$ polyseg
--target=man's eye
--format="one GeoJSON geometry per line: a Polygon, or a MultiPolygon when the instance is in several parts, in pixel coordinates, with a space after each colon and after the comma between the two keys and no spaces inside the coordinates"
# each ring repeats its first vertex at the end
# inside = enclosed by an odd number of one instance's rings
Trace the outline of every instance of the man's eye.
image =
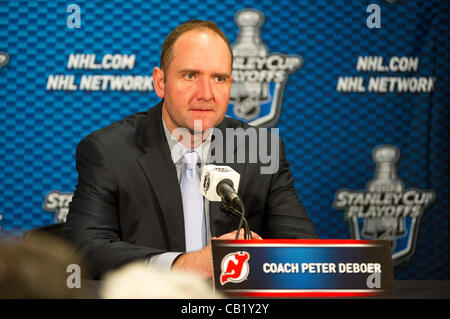
{"type": "Polygon", "coordinates": [[[185,78],[189,80],[191,80],[195,78],[195,75],[191,73],[187,73],[189,74],[185,74],[185,78]]]}
{"type": "Polygon", "coordinates": [[[221,83],[223,83],[225,80],[225,78],[223,77],[218,76],[220,77],[216,77],[216,82],[221,83]]]}

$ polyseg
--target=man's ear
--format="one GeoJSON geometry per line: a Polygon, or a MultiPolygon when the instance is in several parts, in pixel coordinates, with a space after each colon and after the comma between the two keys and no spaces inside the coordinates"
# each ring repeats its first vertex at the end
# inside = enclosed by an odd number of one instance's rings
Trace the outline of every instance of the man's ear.
{"type": "Polygon", "coordinates": [[[161,99],[164,98],[164,89],[165,85],[164,78],[164,72],[159,67],[155,67],[153,71],[153,83],[154,89],[156,93],[161,99]]]}

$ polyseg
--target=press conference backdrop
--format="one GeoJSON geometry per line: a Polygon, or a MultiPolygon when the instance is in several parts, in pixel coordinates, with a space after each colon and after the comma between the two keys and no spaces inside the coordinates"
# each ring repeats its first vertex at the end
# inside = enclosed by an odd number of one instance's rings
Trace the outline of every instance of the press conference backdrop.
{"type": "Polygon", "coordinates": [[[448,144],[450,51],[449,38],[449,1],[382,0],[362,1],[234,1],[140,1],[79,1],[0,1],[0,8],[0,238],[19,236],[26,230],[63,221],[77,181],[74,156],[77,143],[89,133],[135,112],[146,110],[158,101],[152,82],[152,68],[158,65],[161,45],[168,33],[181,22],[195,18],[215,21],[230,40],[234,53],[234,83],[227,115],[258,126],[279,128],[279,134],[284,140],[297,191],[322,238],[391,239],[396,279],[449,279],[449,149],[448,144]]]}

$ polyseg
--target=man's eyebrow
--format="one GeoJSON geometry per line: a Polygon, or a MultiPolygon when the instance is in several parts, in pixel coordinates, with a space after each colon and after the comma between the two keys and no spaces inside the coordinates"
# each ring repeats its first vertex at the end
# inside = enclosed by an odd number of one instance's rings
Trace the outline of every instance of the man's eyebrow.
{"type": "Polygon", "coordinates": [[[226,73],[214,73],[213,76],[216,77],[221,77],[227,79],[228,79],[232,76],[230,74],[226,73]]]}
{"type": "Polygon", "coordinates": [[[192,69],[183,69],[178,72],[181,74],[188,74],[186,73],[193,74],[200,74],[200,71],[192,69]]]}

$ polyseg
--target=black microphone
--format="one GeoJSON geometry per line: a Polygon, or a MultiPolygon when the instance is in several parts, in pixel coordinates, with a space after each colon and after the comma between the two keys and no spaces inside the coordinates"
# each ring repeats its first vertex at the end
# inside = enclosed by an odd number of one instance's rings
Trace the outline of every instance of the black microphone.
{"type": "Polygon", "coordinates": [[[216,190],[223,202],[227,202],[235,204],[239,206],[241,206],[242,202],[240,198],[237,194],[234,188],[233,182],[229,179],[222,179],[217,185],[216,190]]]}

